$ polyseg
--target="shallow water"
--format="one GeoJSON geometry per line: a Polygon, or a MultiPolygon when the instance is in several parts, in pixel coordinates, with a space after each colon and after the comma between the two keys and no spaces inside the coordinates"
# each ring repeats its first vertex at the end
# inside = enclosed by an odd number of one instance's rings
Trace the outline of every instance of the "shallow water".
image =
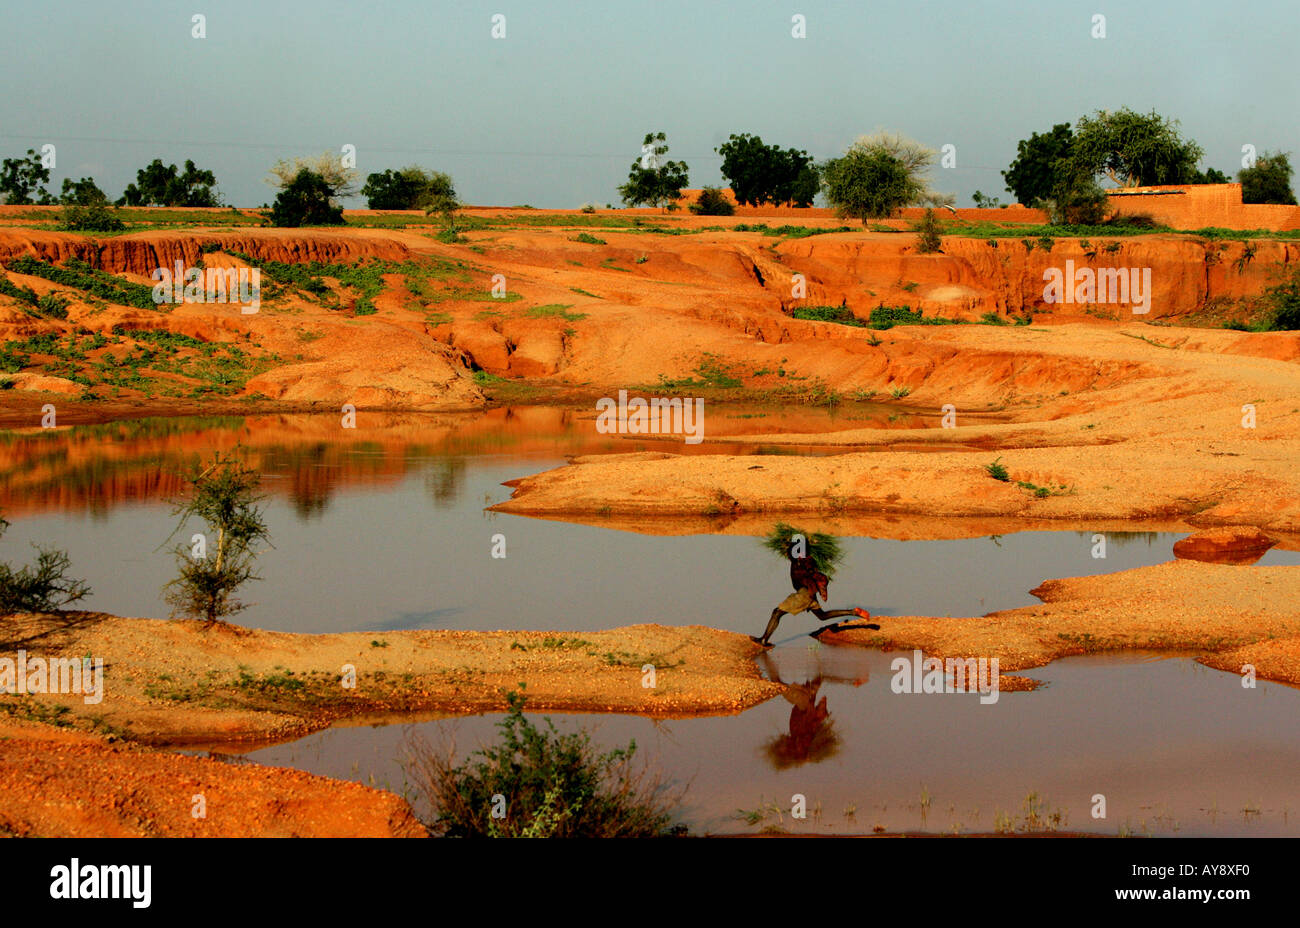
{"type": "MultiPolygon", "coordinates": [[[[1203,667],[1186,658],[1157,659],[1143,656],[1069,658],[1024,674],[1049,682],[1034,693],[1002,693],[996,703],[982,705],[975,694],[896,694],[890,690],[892,655],[856,649],[806,646],[807,639],[773,650],[773,675],[789,683],[819,683],[829,714],[810,734],[787,700],[775,699],[737,716],[665,721],[634,717],[547,713],[562,732],[584,726],[603,749],[636,741],[640,753],[678,785],[689,783],[681,816],[694,833],[751,833],[770,826],[803,833],[867,833],[878,826],[889,831],[986,832],[1026,828],[1026,798],[1036,793],[1045,819],[1059,812],[1061,829],[1108,834],[1275,836],[1300,834],[1300,802],[1294,779],[1300,764],[1300,691],[1269,682],[1244,690],[1238,677],[1203,667]],[[752,826],[736,814],[766,806],[780,807],[752,826]],[[807,819],[791,815],[793,795],[806,797],[807,819]],[[1105,819],[1091,817],[1097,794],[1106,796],[1105,819]]],[[[496,714],[408,725],[338,728],[248,754],[259,763],[291,766],[407,793],[422,813],[423,801],[403,766],[413,737],[441,746],[451,737],[462,755],[495,738],[496,714]]]]}
{"type": "MultiPolygon", "coordinates": [[[[398,422],[359,438],[316,428],[317,421],[223,421],[13,437],[0,444],[0,494],[12,526],[0,543],[0,560],[28,560],[28,541],[65,548],[94,593],[81,607],[137,616],[166,616],[160,589],[174,574],[166,539],[176,526],[164,499],[179,487],[174,473],[193,455],[245,443],[263,476],[273,548],[258,560],[263,581],[249,585],[240,624],[302,633],[415,628],[595,630],[636,623],[703,624],[755,634],[789,589],[786,567],[749,536],[656,536],[485,512],[484,507],[509,497],[501,482],[562,464],[566,454],[633,450],[626,441],[592,440],[589,422],[535,409],[508,418],[398,422]],[[506,538],[506,558],[490,557],[495,533],[506,538]]],[[[903,696],[889,691],[891,655],[819,645],[803,634],[816,624],[808,617],[786,618],[765,671],[787,683],[818,684],[830,715],[818,725],[807,713],[791,737],[791,703],[778,699],[737,716],[662,723],[635,717],[559,716],[562,725],[598,724],[598,739],[612,745],[633,738],[676,780],[691,780],[685,817],[695,831],[750,831],[731,814],[775,799],[784,811],[764,822],[794,830],[995,831],[998,812],[1023,817],[1024,798],[1033,791],[1073,829],[1191,834],[1292,834],[1297,817],[1288,807],[1300,754],[1300,692],[1274,683],[1243,691],[1237,678],[1183,659],[1076,658],[1026,673],[1052,684],[1036,693],[1005,693],[987,707],[974,696],[903,696]],[[809,819],[792,821],[788,806],[795,791],[808,796],[809,819]],[[1090,796],[1108,796],[1107,819],[1089,817],[1090,796]],[[833,751],[817,760],[799,760],[805,741],[833,751]]],[[[846,558],[830,589],[831,607],[861,605],[877,615],[975,615],[1036,603],[1028,591],[1049,578],[1117,571],[1169,560],[1176,532],[1109,533],[1107,558],[1093,559],[1090,531],[1056,531],[926,542],[844,537],[846,558]]],[[[401,742],[411,729],[431,738],[458,727],[463,745],[490,736],[494,716],[407,726],[341,728],[250,754],[255,759],[401,788],[401,742]]],[[[758,437],[731,446],[698,446],[692,453],[755,453],[758,437]]],[[[1300,553],[1272,550],[1260,564],[1299,564],[1300,553]]],[[[764,416],[767,432],[798,425],[764,416]]]]}

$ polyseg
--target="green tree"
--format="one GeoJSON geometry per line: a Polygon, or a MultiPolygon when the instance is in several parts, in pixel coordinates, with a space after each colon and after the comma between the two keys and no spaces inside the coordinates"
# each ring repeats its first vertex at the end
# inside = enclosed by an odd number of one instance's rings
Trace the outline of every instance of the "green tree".
{"type": "MultiPolygon", "coordinates": [[[[0,562],[0,615],[19,613],[43,613],[56,611],[91,594],[91,590],[84,582],[67,577],[70,560],[66,552],[34,546],[37,552],[37,564],[14,569],[9,563],[0,562]]],[[[0,517],[0,536],[7,530],[9,523],[0,517]]]]}
{"type": "Polygon", "coordinates": [[[344,225],[343,209],[333,203],[334,190],[325,178],[304,167],[292,181],[277,195],[270,212],[271,223],[278,227],[297,227],[305,225],[344,225]]]}
{"type": "Polygon", "coordinates": [[[976,208],[1001,209],[1003,205],[998,197],[984,195],[980,190],[976,190],[972,195],[972,199],[976,208]]]}
{"type": "Polygon", "coordinates": [[[49,169],[45,167],[40,156],[32,149],[28,149],[25,158],[6,158],[0,165],[0,196],[6,204],[17,205],[50,205],[55,200],[43,186],[49,181],[50,174],[49,169]]]}
{"type": "Polygon", "coordinates": [[[425,209],[429,200],[444,196],[455,198],[454,186],[449,175],[441,172],[428,171],[417,166],[410,166],[399,169],[369,174],[361,191],[361,195],[366,197],[369,209],[396,210],[425,209]]]}
{"type": "Polygon", "coordinates": [[[1243,203],[1296,205],[1297,201],[1290,180],[1293,170],[1289,162],[1289,153],[1265,153],[1257,158],[1252,167],[1244,168],[1238,173],[1238,179],[1242,186],[1243,203]]]}
{"type": "Polygon", "coordinates": [[[207,527],[202,556],[196,556],[195,542],[174,548],[180,575],[164,588],[167,602],[173,607],[173,613],[202,619],[212,625],[245,608],[245,604],[233,599],[234,592],[247,581],[261,579],[253,572],[254,545],[270,538],[257,503],[263,498],[257,493],[259,482],[258,474],[233,458],[217,454],[207,466],[190,477],[191,489],[187,497],[176,502],[173,514],[181,519],[169,540],[192,519],[202,519],[207,527]]]}
{"type": "Polygon", "coordinates": [[[175,164],[164,165],[160,158],[137,172],[136,182],[127,186],[117,204],[130,206],[213,207],[220,205],[215,189],[216,183],[215,176],[211,170],[198,169],[192,160],[186,160],[183,174],[175,164]]]}
{"type": "Polygon", "coordinates": [[[1208,184],[1218,184],[1229,183],[1231,179],[1228,175],[1212,167],[1208,167],[1203,171],[1198,171],[1187,183],[1199,185],[1208,184]]]}
{"type": "Polygon", "coordinates": [[[746,134],[732,134],[725,143],[714,150],[723,157],[721,169],[739,203],[755,206],[765,203],[779,205],[788,203],[801,207],[810,206],[818,191],[819,183],[818,172],[807,152],[765,145],[759,137],[746,134]]]}
{"type": "Polygon", "coordinates": [[[628,181],[617,189],[625,205],[633,207],[643,204],[659,207],[668,206],[680,198],[682,189],[688,184],[688,167],[684,162],[660,161],[669,151],[664,132],[647,133],[643,141],[643,148],[647,150],[648,166],[640,159],[631,165],[628,181]]]}
{"type": "Polygon", "coordinates": [[[1182,138],[1177,131],[1178,121],[1163,118],[1154,112],[1142,114],[1123,108],[1116,112],[1099,111],[1094,115],[1080,118],[1076,124],[1069,159],[1071,172],[1077,180],[1092,179],[1104,175],[1120,186],[1188,184],[1198,173],[1196,166],[1204,151],[1194,141],[1182,138]]]}
{"type": "Polygon", "coordinates": [[[65,205],[89,206],[99,204],[107,204],[108,200],[107,196],[90,177],[84,177],[74,182],[71,178],[65,178],[62,183],[62,187],[59,202],[65,205]]]}
{"type": "Polygon", "coordinates": [[[928,201],[933,195],[927,189],[924,172],[933,161],[934,152],[901,136],[878,133],[858,138],[841,157],[828,160],[820,168],[821,180],[828,200],[839,216],[860,219],[865,223],[868,218],[886,218],[902,207],[928,201]]]}
{"type": "Polygon", "coordinates": [[[951,205],[955,197],[949,194],[939,194],[930,189],[927,175],[936,155],[935,151],[899,133],[881,131],[857,139],[842,157],[829,160],[820,170],[827,198],[840,216],[862,220],[885,218],[904,207],[919,205],[951,205]]]}
{"type": "Polygon", "coordinates": [[[1001,172],[1008,189],[1020,204],[1033,207],[1055,196],[1058,186],[1058,178],[1064,174],[1064,164],[1071,157],[1073,132],[1069,123],[1054,125],[1048,133],[1033,133],[1029,139],[1018,142],[1016,157],[1005,171],[1001,172]]]}

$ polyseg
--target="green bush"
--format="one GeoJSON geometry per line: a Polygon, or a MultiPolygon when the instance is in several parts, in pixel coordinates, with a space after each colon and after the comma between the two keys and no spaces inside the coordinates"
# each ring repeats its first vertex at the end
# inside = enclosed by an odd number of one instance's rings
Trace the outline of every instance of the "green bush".
{"type": "Polygon", "coordinates": [[[921,254],[939,253],[942,249],[942,241],[940,233],[941,226],[933,210],[928,208],[921,219],[912,227],[917,234],[917,251],[921,254]]]}
{"type": "Polygon", "coordinates": [[[919,310],[914,310],[906,306],[885,306],[881,305],[872,310],[868,322],[870,328],[881,330],[888,329],[896,325],[942,325],[959,324],[958,320],[936,317],[924,317],[919,310]]]}
{"type": "Polygon", "coordinates": [[[810,307],[796,307],[792,309],[792,318],[813,321],[828,322],[857,327],[861,327],[865,324],[856,317],[847,306],[812,306],[810,307]]]}
{"type": "Polygon", "coordinates": [[[730,216],[735,214],[734,204],[717,188],[711,187],[706,187],[701,190],[700,196],[689,207],[691,212],[698,215],[723,216],[730,216]]]}
{"type": "Polygon", "coordinates": [[[603,754],[593,747],[587,733],[560,734],[548,717],[543,728],[536,727],[523,713],[524,695],[514,690],[506,695],[509,710],[497,726],[501,734],[500,744],[475,751],[466,762],[456,765],[450,752],[438,752],[421,743],[414,744],[411,771],[417,789],[428,800],[434,811],[433,829],[449,837],[650,837],[668,834],[677,796],[670,796],[662,782],[632,768],[636,743],[603,754]]]}
{"type": "Polygon", "coordinates": [[[123,231],[126,227],[116,214],[115,209],[105,204],[96,203],[88,205],[72,204],[64,206],[61,212],[59,228],[66,231],[112,232],[123,231]]]}
{"type": "Polygon", "coordinates": [[[1288,282],[1268,289],[1267,295],[1273,306],[1272,314],[1268,321],[1268,328],[1272,330],[1300,330],[1300,273],[1296,273],[1288,282]]]}
{"type": "Polygon", "coordinates": [[[984,469],[993,479],[1004,482],[1009,481],[1009,473],[1005,467],[1000,462],[1000,457],[989,464],[984,465],[984,469]]]}

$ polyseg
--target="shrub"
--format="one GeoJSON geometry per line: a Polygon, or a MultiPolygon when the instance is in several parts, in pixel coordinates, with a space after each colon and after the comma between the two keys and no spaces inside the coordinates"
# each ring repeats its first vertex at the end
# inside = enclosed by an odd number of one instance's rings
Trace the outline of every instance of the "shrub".
{"type": "Polygon", "coordinates": [[[857,327],[861,327],[865,324],[856,317],[847,306],[812,306],[810,307],[795,307],[792,311],[792,318],[813,321],[828,322],[857,327]]]}
{"type": "Polygon", "coordinates": [[[1265,293],[1273,306],[1271,318],[1267,320],[1267,327],[1272,330],[1300,330],[1300,273],[1297,273],[1286,283],[1271,288],[1265,293]]]}
{"type": "Polygon", "coordinates": [[[548,717],[543,728],[536,727],[523,713],[524,695],[516,690],[507,694],[508,711],[497,727],[502,735],[500,744],[475,751],[467,761],[457,766],[450,751],[435,751],[422,742],[413,745],[411,765],[416,787],[434,808],[433,828],[450,837],[653,837],[668,833],[675,801],[661,781],[633,769],[634,741],[625,748],[600,754],[586,733],[559,734],[548,717]],[[494,808],[500,810],[498,795],[504,798],[504,818],[493,817],[494,808]]]}
{"type": "Polygon", "coordinates": [[[984,469],[993,479],[1004,482],[1009,481],[1009,473],[1005,467],[1000,462],[1000,457],[989,464],[984,465],[984,469]]]}
{"type": "Polygon", "coordinates": [[[719,188],[704,187],[697,200],[690,205],[690,211],[698,215],[723,216],[734,215],[735,207],[719,188]]]}
{"type": "Polygon", "coordinates": [[[217,454],[208,466],[190,478],[192,490],[188,498],[176,502],[173,514],[181,519],[173,537],[193,517],[206,522],[215,550],[204,550],[202,556],[196,556],[194,549],[183,544],[174,549],[179,565],[179,576],[165,587],[166,601],[173,606],[174,613],[204,619],[211,626],[226,616],[242,610],[246,605],[232,598],[234,591],[248,580],[260,579],[253,573],[254,543],[268,539],[269,534],[256,503],[262,498],[255,492],[259,481],[256,472],[239,464],[235,460],[217,454]]]}
{"type": "Polygon", "coordinates": [[[61,211],[59,228],[66,231],[114,232],[123,230],[127,227],[116,215],[114,209],[103,203],[85,205],[73,204],[65,205],[61,211]]]}
{"type": "MultiPolygon", "coordinates": [[[[83,581],[71,579],[66,575],[71,562],[66,552],[37,547],[37,564],[16,570],[7,563],[0,562],[0,615],[27,612],[40,613],[56,611],[89,595],[92,591],[83,581]]],[[[9,523],[0,517],[0,536],[8,527],[9,523]]]]}
{"type": "Polygon", "coordinates": [[[917,234],[917,253],[926,254],[942,252],[942,241],[940,233],[940,225],[932,209],[927,209],[922,218],[913,227],[917,234]]]}

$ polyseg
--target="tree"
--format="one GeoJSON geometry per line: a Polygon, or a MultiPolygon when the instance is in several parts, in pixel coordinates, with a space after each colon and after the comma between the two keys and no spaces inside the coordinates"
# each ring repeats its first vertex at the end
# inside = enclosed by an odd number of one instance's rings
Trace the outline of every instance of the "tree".
{"type": "Polygon", "coordinates": [[[1049,133],[1033,133],[1028,140],[1021,140],[1017,147],[1017,156],[1006,170],[1001,172],[1008,189],[1021,205],[1034,206],[1055,196],[1058,178],[1064,173],[1064,164],[1070,158],[1073,141],[1073,132],[1069,123],[1054,125],[1049,133]]]}
{"type": "Polygon", "coordinates": [[[216,181],[212,171],[197,168],[192,160],[186,160],[184,172],[180,173],[175,164],[164,165],[161,159],[155,159],[149,165],[137,172],[136,182],[127,186],[117,205],[131,206],[214,207],[220,205],[215,189],[216,181]]]}
{"type": "Polygon", "coordinates": [[[340,225],[344,223],[341,206],[334,205],[332,197],[333,189],[325,179],[307,168],[302,168],[294,179],[277,195],[270,212],[271,223],[278,227],[298,227],[304,225],[340,225]]]}
{"type": "Polygon", "coordinates": [[[1228,175],[1212,167],[1208,167],[1205,171],[1197,171],[1195,175],[1187,183],[1198,185],[1207,184],[1218,184],[1229,183],[1230,179],[1228,175]]]}
{"type": "Polygon", "coordinates": [[[1181,138],[1177,130],[1177,121],[1162,118],[1157,113],[1141,114],[1124,108],[1114,113],[1099,111],[1094,115],[1080,118],[1076,124],[1069,159],[1069,170],[1080,180],[1104,175],[1120,186],[1187,184],[1198,174],[1196,166],[1204,151],[1194,141],[1181,138]]]}
{"type": "Polygon", "coordinates": [[[942,251],[941,227],[934,213],[934,209],[927,208],[922,219],[914,225],[914,229],[917,233],[917,251],[921,254],[938,253],[942,251]]]}
{"type": "Polygon", "coordinates": [[[461,207],[451,177],[445,173],[431,172],[424,176],[419,202],[423,207],[427,216],[436,214],[442,217],[447,227],[439,237],[446,241],[458,241],[456,225],[456,211],[461,207]]]}
{"type": "Polygon", "coordinates": [[[1238,172],[1238,179],[1242,186],[1242,203],[1297,205],[1297,200],[1289,182],[1293,171],[1289,161],[1289,153],[1265,153],[1257,158],[1254,165],[1238,172]]]}
{"type": "Polygon", "coordinates": [[[245,609],[246,605],[232,598],[236,589],[249,580],[261,579],[253,573],[254,545],[270,537],[260,509],[256,505],[262,498],[257,492],[258,474],[232,458],[217,453],[208,466],[190,477],[191,491],[187,498],[176,501],[173,514],[181,519],[169,540],[193,518],[201,519],[207,524],[207,534],[175,549],[180,575],[165,587],[166,601],[173,606],[173,613],[204,619],[209,626],[223,621],[224,617],[245,609]]]}
{"type": "Polygon", "coordinates": [[[807,152],[767,145],[757,136],[731,134],[730,139],[714,150],[723,157],[721,169],[739,203],[755,206],[767,203],[778,205],[789,203],[802,207],[810,206],[818,190],[818,173],[807,152]]]}
{"type": "Polygon", "coordinates": [[[423,209],[427,207],[428,201],[448,197],[456,199],[452,179],[446,173],[429,171],[416,166],[408,166],[397,171],[391,170],[368,175],[365,185],[361,190],[361,195],[366,197],[369,209],[396,210],[423,209]]]}
{"type": "MultiPolygon", "coordinates": [[[[91,594],[91,590],[83,581],[67,578],[70,560],[66,552],[35,546],[38,554],[36,565],[15,570],[8,563],[0,562],[0,615],[19,613],[43,613],[56,611],[91,594]]],[[[0,517],[0,536],[10,524],[0,517]]]]}
{"type": "Polygon", "coordinates": [[[303,169],[307,169],[324,180],[331,192],[331,200],[337,200],[356,195],[359,175],[355,168],[345,167],[339,155],[331,152],[326,152],[318,156],[296,158],[291,161],[279,160],[271,169],[267,182],[273,186],[282,190],[294,183],[303,169]]]}
{"type": "Polygon", "coordinates": [[[671,205],[680,198],[682,189],[688,184],[688,166],[683,162],[659,161],[669,150],[664,132],[655,134],[647,133],[643,141],[643,148],[646,152],[642,159],[632,163],[627,183],[617,188],[626,206],[634,207],[643,204],[659,207],[671,205]]]}
{"type": "Polygon", "coordinates": [[[726,216],[734,215],[735,209],[732,203],[717,187],[704,187],[697,200],[691,204],[689,208],[692,213],[699,215],[726,216]]]}
{"type": "Polygon", "coordinates": [[[972,195],[972,199],[976,208],[1001,209],[1003,205],[998,197],[984,195],[980,190],[976,190],[972,195]]]}
{"type": "Polygon", "coordinates": [[[62,187],[59,202],[65,205],[71,205],[88,206],[100,204],[107,204],[108,200],[107,196],[90,177],[84,177],[75,182],[70,178],[65,178],[62,183],[62,187]]]}
{"type": "Polygon", "coordinates": [[[28,149],[25,158],[5,158],[0,166],[0,194],[7,205],[49,205],[55,201],[43,185],[49,181],[50,173],[48,168],[44,166],[41,156],[32,149],[28,149]]]}
{"type": "Polygon", "coordinates": [[[929,187],[926,175],[937,153],[900,133],[882,132],[858,138],[841,158],[831,159],[822,167],[821,174],[827,198],[840,216],[859,219],[865,223],[868,218],[886,218],[902,207],[917,205],[952,205],[953,195],[935,193],[929,187]]]}

